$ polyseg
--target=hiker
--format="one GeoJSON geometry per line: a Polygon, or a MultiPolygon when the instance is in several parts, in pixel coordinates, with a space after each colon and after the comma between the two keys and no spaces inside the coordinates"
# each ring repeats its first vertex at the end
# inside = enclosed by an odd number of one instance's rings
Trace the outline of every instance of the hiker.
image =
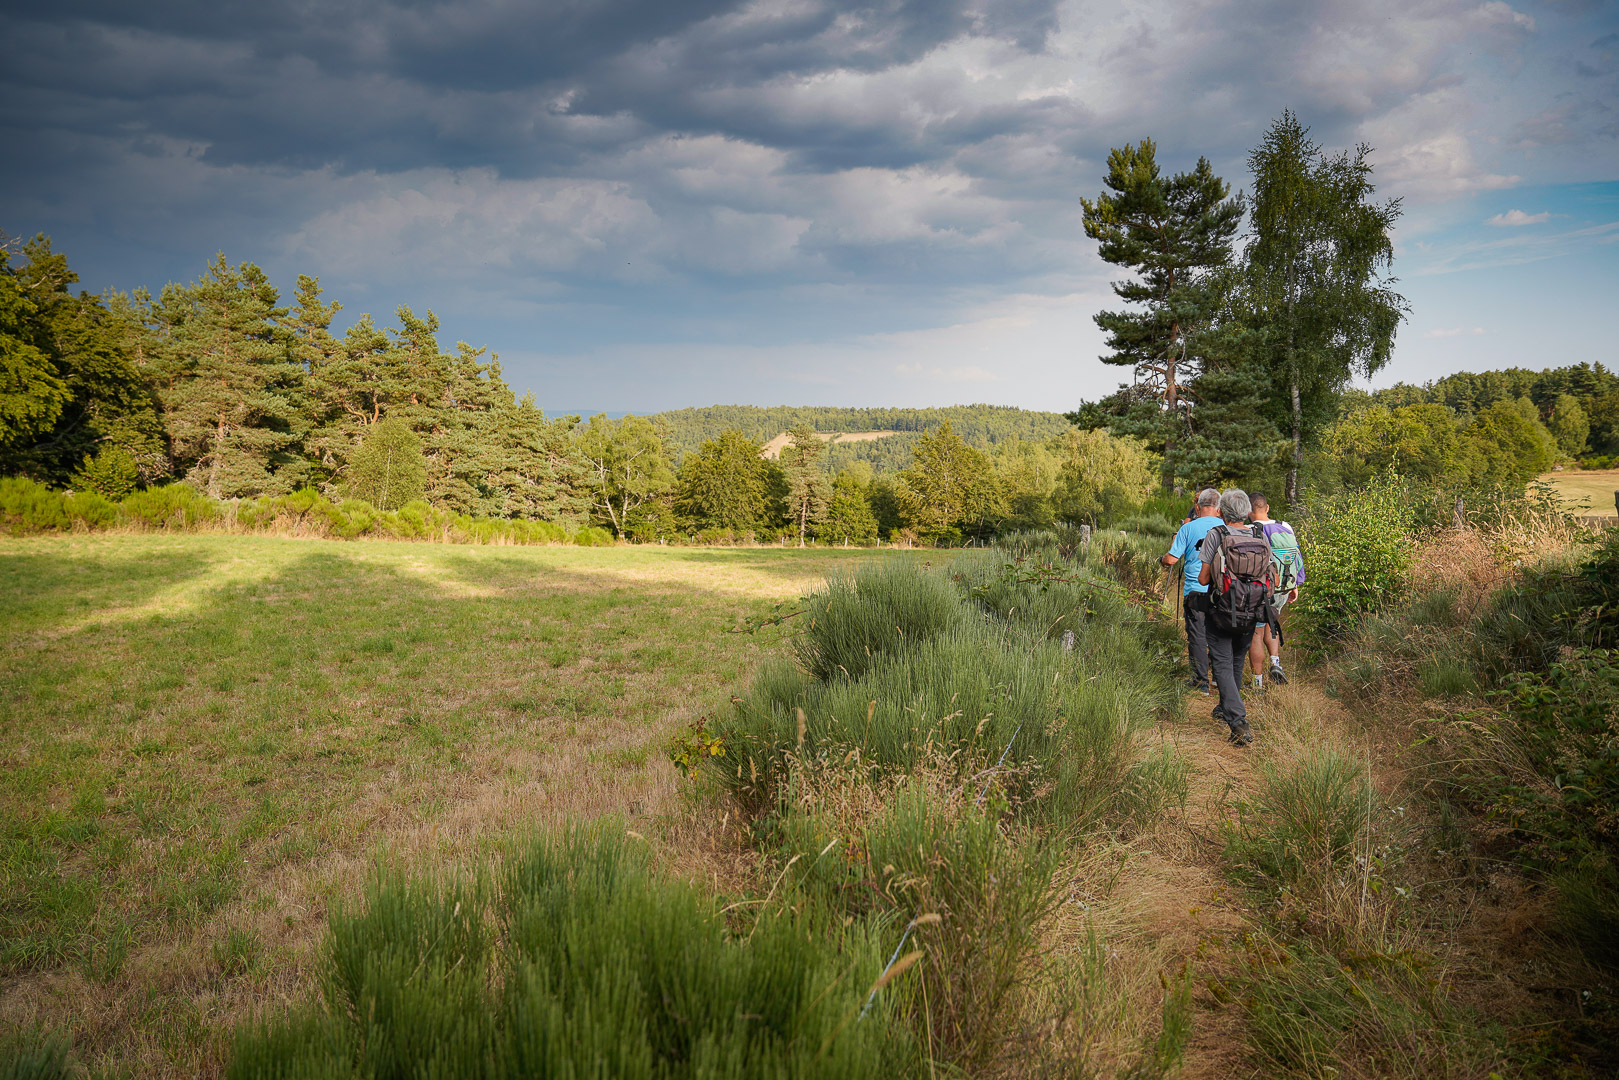
{"type": "Polygon", "coordinates": [[[1250,525],[1260,527],[1271,548],[1274,573],[1273,606],[1278,625],[1276,633],[1266,621],[1259,624],[1247,657],[1256,689],[1263,690],[1267,673],[1273,683],[1285,685],[1288,680],[1281,663],[1280,615],[1285,605],[1297,599],[1299,586],[1306,581],[1305,567],[1296,536],[1290,524],[1270,519],[1268,498],[1259,492],[1249,492],[1251,507],[1250,525]]]}
{"type": "Polygon", "coordinates": [[[1210,488],[1199,492],[1194,503],[1195,516],[1181,526],[1174,537],[1170,551],[1159,559],[1162,566],[1171,567],[1184,560],[1183,583],[1183,609],[1189,659],[1192,672],[1191,687],[1205,694],[1210,691],[1209,670],[1209,654],[1205,626],[1208,585],[1199,579],[1201,565],[1200,546],[1208,532],[1220,524],[1219,512],[1220,492],[1210,488]]]}
{"type": "Polygon", "coordinates": [[[1218,508],[1222,522],[1209,530],[1200,547],[1200,583],[1208,587],[1206,629],[1210,664],[1220,701],[1212,714],[1228,726],[1230,742],[1239,746],[1251,745],[1253,737],[1241,695],[1241,681],[1246,665],[1248,652],[1258,623],[1275,621],[1271,599],[1273,576],[1271,549],[1261,529],[1244,524],[1252,509],[1248,496],[1240,489],[1229,489],[1219,497],[1218,508]]]}

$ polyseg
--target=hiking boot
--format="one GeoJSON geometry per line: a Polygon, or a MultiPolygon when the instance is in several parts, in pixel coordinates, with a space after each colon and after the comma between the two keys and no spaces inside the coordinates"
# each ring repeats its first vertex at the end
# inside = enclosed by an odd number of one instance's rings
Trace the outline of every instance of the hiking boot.
{"type": "Polygon", "coordinates": [[[1276,684],[1285,685],[1288,683],[1288,678],[1284,672],[1279,658],[1272,658],[1270,669],[1270,677],[1276,684]]]}
{"type": "Polygon", "coordinates": [[[1213,710],[1211,715],[1214,720],[1221,723],[1225,723],[1225,716],[1222,706],[1216,705],[1213,710]]]}
{"type": "Polygon", "coordinates": [[[1230,740],[1233,745],[1243,747],[1251,745],[1253,741],[1253,734],[1249,725],[1244,721],[1234,726],[1231,733],[1230,740]]]}
{"type": "Polygon", "coordinates": [[[1194,679],[1188,680],[1186,685],[1192,690],[1206,695],[1210,692],[1210,685],[1207,683],[1200,683],[1194,679]]]}

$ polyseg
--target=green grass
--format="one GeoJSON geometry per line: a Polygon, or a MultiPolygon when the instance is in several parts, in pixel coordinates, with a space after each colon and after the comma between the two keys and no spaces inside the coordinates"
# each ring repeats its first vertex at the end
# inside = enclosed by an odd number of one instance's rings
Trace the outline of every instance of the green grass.
{"type": "Polygon", "coordinates": [[[1581,513],[1596,516],[1609,516],[1615,513],[1614,497],[1619,488],[1619,470],[1568,471],[1543,474],[1538,480],[1550,485],[1565,504],[1581,513]]]}
{"type": "Polygon", "coordinates": [[[363,862],[378,849],[442,859],[486,853],[518,827],[613,811],[644,821],[677,812],[673,771],[653,749],[746,676],[783,631],[727,635],[857,559],[913,557],[830,550],[516,547],[326,542],[238,536],[76,536],[0,540],[0,977],[43,977],[58,996],[44,1017],[39,1000],[0,989],[0,1026],[46,1019],[75,1029],[81,1056],[147,1076],[207,1072],[234,1009],[217,1007],[221,987],[307,978],[308,942],[330,900],[354,894],[363,862]]]}

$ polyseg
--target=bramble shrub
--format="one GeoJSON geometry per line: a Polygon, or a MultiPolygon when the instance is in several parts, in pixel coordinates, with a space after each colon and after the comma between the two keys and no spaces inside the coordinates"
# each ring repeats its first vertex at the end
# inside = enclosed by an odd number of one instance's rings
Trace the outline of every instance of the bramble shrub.
{"type": "Polygon", "coordinates": [[[1307,582],[1293,608],[1303,629],[1315,645],[1326,647],[1340,642],[1365,614],[1375,612],[1402,597],[1409,582],[1413,546],[1407,534],[1412,522],[1412,511],[1399,477],[1387,472],[1365,487],[1326,497],[1312,507],[1310,517],[1299,533],[1307,562],[1307,582]]]}

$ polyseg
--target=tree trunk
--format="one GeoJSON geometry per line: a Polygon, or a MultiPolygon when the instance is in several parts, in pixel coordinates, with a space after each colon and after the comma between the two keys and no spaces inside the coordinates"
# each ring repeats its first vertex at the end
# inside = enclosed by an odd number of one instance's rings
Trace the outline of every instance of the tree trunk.
{"type": "Polygon", "coordinates": [[[1173,485],[1174,471],[1174,454],[1177,440],[1178,424],[1178,403],[1177,368],[1175,360],[1175,346],[1179,333],[1178,324],[1171,324],[1170,346],[1165,355],[1165,391],[1167,408],[1170,416],[1170,431],[1166,434],[1161,481],[1161,486],[1166,490],[1173,485]]]}
{"type": "Polygon", "coordinates": [[[1292,443],[1291,461],[1286,482],[1286,498],[1290,506],[1297,506],[1299,494],[1298,487],[1300,465],[1302,461],[1302,419],[1301,398],[1297,380],[1293,378],[1291,386],[1292,443]]]}
{"type": "Polygon", "coordinates": [[[801,504],[800,539],[800,548],[806,547],[807,517],[808,500],[807,499],[801,504]]]}
{"type": "Polygon", "coordinates": [[[214,446],[207,485],[207,493],[210,498],[216,499],[221,498],[218,475],[222,456],[224,451],[224,444],[227,437],[227,424],[225,414],[220,414],[218,421],[214,446]]]}

